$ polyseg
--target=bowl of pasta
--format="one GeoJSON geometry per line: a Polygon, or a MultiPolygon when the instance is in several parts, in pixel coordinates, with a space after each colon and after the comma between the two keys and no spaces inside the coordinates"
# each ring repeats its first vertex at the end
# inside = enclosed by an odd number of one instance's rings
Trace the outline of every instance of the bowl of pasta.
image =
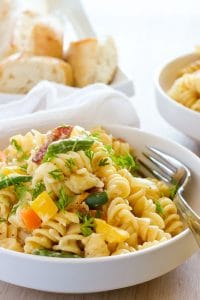
{"type": "Polygon", "coordinates": [[[126,287],[147,281],[162,275],[176,267],[197,251],[198,247],[192,235],[183,222],[173,201],[174,186],[152,178],[141,178],[138,159],[147,146],[155,146],[185,163],[192,172],[192,178],[185,195],[193,208],[199,208],[196,195],[200,194],[200,187],[198,183],[200,179],[200,160],[192,152],[173,142],[137,129],[115,125],[95,126],[84,124],[75,125],[71,124],[61,125],[52,121],[47,124],[28,126],[18,128],[12,126],[2,134],[0,142],[0,259],[1,266],[0,280],[21,286],[41,290],[55,292],[77,293],[96,292],[126,287]]]}
{"type": "Polygon", "coordinates": [[[171,125],[180,131],[198,141],[200,141],[199,127],[200,125],[200,54],[196,53],[191,53],[177,58],[165,64],[158,72],[155,79],[155,86],[157,106],[160,113],[165,120],[171,125]]]}

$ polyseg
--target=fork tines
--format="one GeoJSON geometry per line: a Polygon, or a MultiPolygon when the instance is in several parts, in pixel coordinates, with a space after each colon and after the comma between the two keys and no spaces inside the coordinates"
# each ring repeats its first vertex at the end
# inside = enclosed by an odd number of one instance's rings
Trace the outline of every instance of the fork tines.
{"type": "Polygon", "coordinates": [[[142,170],[140,170],[140,174],[144,175],[142,176],[147,176],[147,173],[149,173],[158,179],[170,183],[172,182],[173,176],[177,171],[178,167],[182,167],[182,165],[177,161],[170,156],[164,153],[153,147],[146,147],[154,154],[143,153],[143,154],[147,160],[151,162],[152,167],[140,159],[139,162],[142,166],[142,170]],[[172,160],[173,162],[175,164],[172,164],[172,160]]]}

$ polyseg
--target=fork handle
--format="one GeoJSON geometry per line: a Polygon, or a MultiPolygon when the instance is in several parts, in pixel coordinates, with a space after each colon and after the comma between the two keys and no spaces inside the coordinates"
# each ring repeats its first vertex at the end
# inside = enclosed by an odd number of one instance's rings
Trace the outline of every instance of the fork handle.
{"type": "Polygon", "coordinates": [[[185,221],[192,232],[194,237],[195,238],[198,245],[200,248],[200,218],[193,210],[188,204],[183,197],[181,192],[178,192],[175,197],[174,201],[176,204],[177,208],[185,221]]]}

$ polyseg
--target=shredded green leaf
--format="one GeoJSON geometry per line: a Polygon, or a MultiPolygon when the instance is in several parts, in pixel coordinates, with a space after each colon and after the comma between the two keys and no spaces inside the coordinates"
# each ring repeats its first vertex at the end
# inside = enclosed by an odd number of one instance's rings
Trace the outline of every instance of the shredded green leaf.
{"type": "Polygon", "coordinates": [[[89,136],[95,139],[96,140],[98,140],[100,137],[100,133],[98,132],[94,132],[89,136]]]}
{"type": "Polygon", "coordinates": [[[87,149],[86,151],[85,149],[85,154],[90,160],[90,162],[92,162],[94,155],[94,151],[93,151],[89,149],[87,149]]]}
{"type": "Polygon", "coordinates": [[[71,172],[73,168],[76,164],[74,160],[72,159],[74,158],[69,158],[68,160],[67,158],[65,165],[66,163],[66,165],[70,170],[71,172]]]}
{"type": "Polygon", "coordinates": [[[0,217],[0,223],[7,221],[5,218],[0,217]]]}
{"type": "Polygon", "coordinates": [[[59,197],[56,203],[58,208],[61,210],[64,210],[68,205],[74,201],[74,197],[67,195],[64,188],[62,187],[59,192],[59,197]]]}
{"type": "Polygon", "coordinates": [[[20,152],[20,157],[17,158],[19,159],[17,159],[19,162],[25,160],[27,160],[29,158],[30,154],[25,153],[23,150],[23,149],[15,139],[13,139],[12,138],[11,143],[18,152],[19,154],[20,152]]]}
{"type": "Polygon", "coordinates": [[[92,234],[95,231],[93,230],[95,226],[94,219],[94,218],[88,215],[79,213],[78,214],[81,224],[81,228],[80,226],[81,232],[84,236],[88,236],[92,234]]]}
{"type": "Polygon", "coordinates": [[[114,151],[111,145],[104,145],[105,150],[107,151],[109,155],[113,156],[114,155],[114,151]]]}
{"type": "Polygon", "coordinates": [[[99,166],[104,166],[109,165],[109,163],[108,158],[104,158],[103,160],[102,158],[99,162],[99,166]]]}
{"type": "Polygon", "coordinates": [[[35,186],[33,190],[32,195],[33,200],[44,191],[45,191],[46,187],[45,189],[45,186],[43,182],[38,182],[35,186]]]}
{"type": "Polygon", "coordinates": [[[55,179],[58,180],[63,180],[64,178],[63,172],[59,169],[56,169],[48,173],[55,179]]]}
{"type": "Polygon", "coordinates": [[[112,159],[117,166],[121,168],[125,168],[129,170],[130,172],[134,172],[134,171],[138,170],[139,165],[138,164],[131,154],[127,153],[127,154],[123,156],[121,155],[118,156],[112,155],[112,159]]]}
{"type": "Polygon", "coordinates": [[[14,138],[13,140],[12,138],[11,143],[15,148],[18,152],[23,152],[23,149],[22,148],[14,138]]]}
{"type": "Polygon", "coordinates": [[[164,213],[163,208],[159,201],[157,201],[155,202],[156,206],[156,212],[163,215],[164,213]]]}
{"type": "Polygon", "coordinates": [[[21,169],[27,171],[28,165],[26,162],[25,164],[24,164],[21,166],[20,167],[21,169]]]}
{"type": "Polygon", "coordinates": [[[172,185],[171,186],[169,190],[170,190],[170,196],[169,197],[173,200],[176,194],[179,187],[179,183],[174,179],[172,179],[171,182],[172,185]]]}
{"type": "Polygon", "coordinates": [[[30,191],[28,187],[20,184],[18,185],[16,185],[15,188],[16,195],[18,200],[20,201],[24,200],[24,198],[26,194],[26,193],[30,191]]]}

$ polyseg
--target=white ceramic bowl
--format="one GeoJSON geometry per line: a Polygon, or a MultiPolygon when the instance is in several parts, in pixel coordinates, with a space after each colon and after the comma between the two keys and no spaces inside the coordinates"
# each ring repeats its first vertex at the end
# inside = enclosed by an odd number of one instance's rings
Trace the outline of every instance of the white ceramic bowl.
{"type": "Polygon", "coordinates": [[[199,132],[200,124],[200,113],[192,110],[180,104],[167,95],[166,91],[167,92],[177,77],[180,70],[181,69],[190,63],[200,58],[199,54],[191,53],[193,54],[188,54],[177,58],[167,63],[160,69],[156,75],[155,82],[155,86],[157,105],[159,111],[163,118],[171,125],[180,131],[198,141],[200,141],[200,130],[199,132]]]}
{"type": "MultiPolygon", "coordinates": [[[[55,292],[80,293],[103,291],[126,287],[147,281],[164,274],[175,268],[183,262],[195,252],[198,248],[190,231],[187,229],[180,234],[168,241],[154,247],[139,251],[134,253],[111,257],[76,259],[64,259],[35,256],[16,252],[0,248],[0,280],[22,286],[40,290],[55,292]]],[[[145,150],[145,145],[154,146],[165,151],[184,162],[192,171],[192,180],[188,190],[188,199],[190,203],[199,207],[198,200],[199,202],[200,186],[198,183],[200,180],[200,161],[198,157],[185,148],[173,142],[140,130],[128,127],[116,126],[104,126],[114,135],[122,138],[128,141],[132,146],[140,151],[145,150]]],[[[10,128],[8,132],[4,132],[4,136],[1,135],[0,148],[6,145],[9,136],[18,132],[17,128],[10,128]]],[[[59,124],[52,124],[50,121],[47,127],[46,125],[41,126],[32,124],[33,127],[43,131],[59,124]]],[[[31,129],[25,126],[19,130],[25,132],[31,129]]]]}

